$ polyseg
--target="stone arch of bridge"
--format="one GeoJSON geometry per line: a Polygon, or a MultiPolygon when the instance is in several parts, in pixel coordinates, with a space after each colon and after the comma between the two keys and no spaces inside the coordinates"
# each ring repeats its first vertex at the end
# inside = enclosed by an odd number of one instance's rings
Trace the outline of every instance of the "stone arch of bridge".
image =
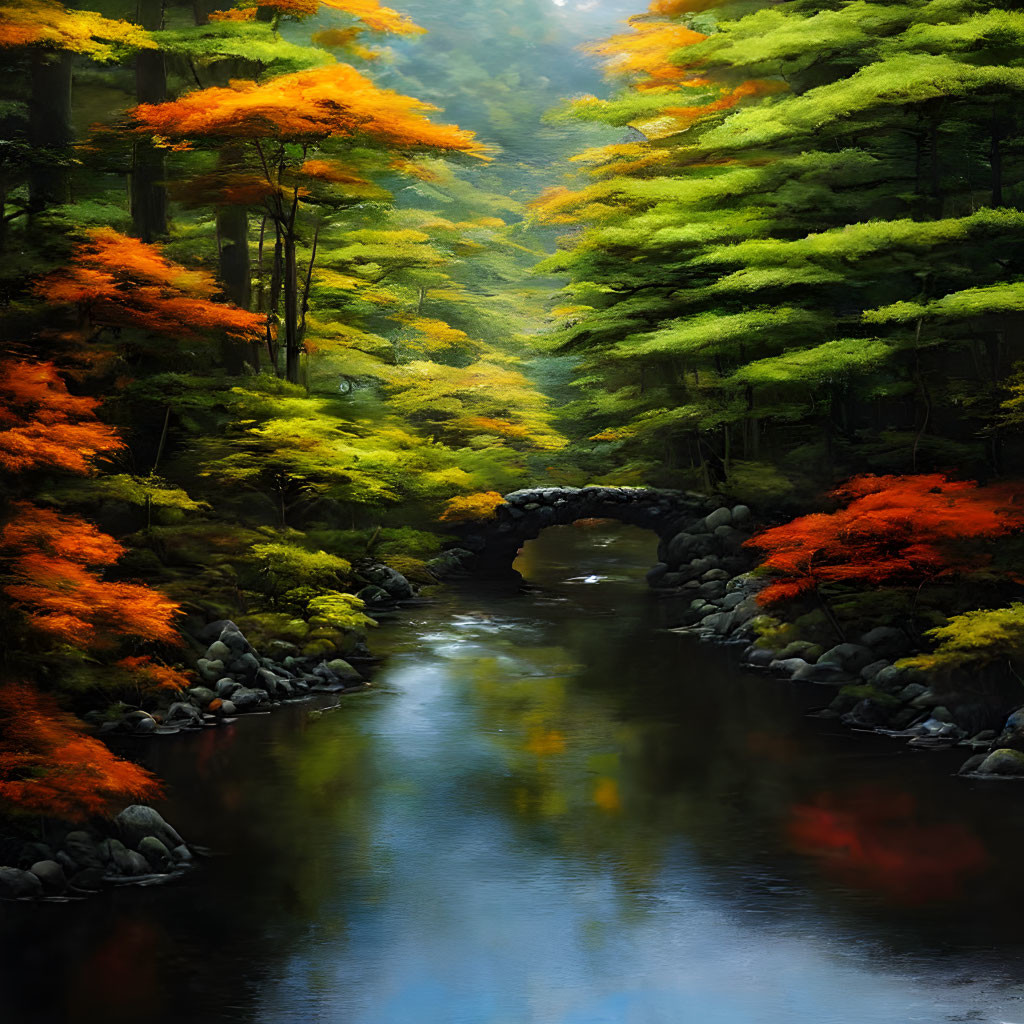
{"type": "Polygon", "coordinates": [[[550,526],[567,525],[582,519],[609,519],[651,530],[660,538],[658,558],[665,563],[672,539],[721,507],[721,500],[693,492],[637,487],[614,487],[588,486],[579,488],[561,487],[523,489],[509,493],[488,519],[460,525],[452,529],[454,544],[465,553],[464,567],[483,575],[508,575],[513,573],[513,562],[523,545],[550,526]]]}

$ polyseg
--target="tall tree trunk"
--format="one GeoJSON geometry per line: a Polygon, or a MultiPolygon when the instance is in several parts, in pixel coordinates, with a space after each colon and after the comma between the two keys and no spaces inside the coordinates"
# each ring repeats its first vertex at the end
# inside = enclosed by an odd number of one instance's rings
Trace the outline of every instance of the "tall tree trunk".
{"type": "Polygon", "coordinates": [[[284,236],[284,305],[286,364],[285,376],[290,383],[297,384],[299,380],[299,372],[301,348],[298,329],[298,281],[297,272],[296,241],[293,229],[288,229],[284,236]]]}
{"type": "MultiPolygon", "coordinates": [[[[145,139],[138,139],[133,148],[133,162],[130,184],[131,209],[135,233],[144,241],[149,242],[166,237],[168,233],[168,222],[165,151],[145,139]]],[[[167,77],[163,51],[144,49],[135,54],[136,99],[141,103],[159,103],[167,100],[167,77]]],[[[162,29],[164,17],[164,0],[138,0],[137,21],[145,30],[162,29]]]]}
{"type": "MultiPolygon", "coordinates": [[[[251,301],[251,281],[248,244],[248,219],[245,207],[218,207],[216,214],[216,224],[219,241],[219,275],[226,297],[241,308],[248,309],[251,301]]],[[[246,359],[246,350],[240,343],[225,339],[222,348],[222,360],[229,373],[236,375],[242,373],[246,359]]],[[[259,370],[259,354],[257,346],[249,355],[253,369],[259,370]]]]}
{"type": "Polygon", "coordinates": [[[280,344],[280,322],[279,313],[282,282],[283,252],[282,230],[280,225],[275,219],[275,241],[271,274],[271,279],[267,321],[267,341],[268,355],[276,373],[280,374],[278,359],[280,344]]]}
{"type": "Polygon", "coordinates": [[[69,202],[71,198],[70,163],[70,146],[73,138],[71,122],[71,100],[73,55],[65,50],[55,54],[37,50],[33,53],[31,71],[31,94],[29,102],[29,138],[38,162],[33,164],[29,180],[30,212],[37,213],[52,205],[69,202]]]}
{"type": "Polygon", "coordinates": [[[251,282],[247,212],[244,207],[227,206],[218,208],[216,217],[217,229],[221,242],[219,258],[219,274],[225,294],[236,305],[248,310],[251,300],[251,282]]]}

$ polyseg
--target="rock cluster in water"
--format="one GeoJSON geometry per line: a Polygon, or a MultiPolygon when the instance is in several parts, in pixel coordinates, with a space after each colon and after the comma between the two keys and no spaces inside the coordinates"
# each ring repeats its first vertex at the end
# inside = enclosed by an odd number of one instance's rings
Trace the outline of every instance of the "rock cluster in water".
{"type": "Polygon", "coordinates": [[[101,712],[90,712],[84,717],[104,733],[126,733],[134,735],[163,735],[218,725],[239,715],[267,709],[274,704],[316,693],[344,692],[366,686],[362,674],[346,660],[287,655],[280,661],[260,656],[232,620],[220,620],[203,627],[197,634],[198,641],[209,644],[197,660],[196,669],[201,681],[164,707],[153,711],[131,710],[112,720],[101,712]]]}
{"type": "Polygon", "coordinates": [[[920,639],[894,627],[879,626],[852,641],[826,648],[806,641],[795,641],[776,651],[757,644],[754,620],[764,612],[756,597],[765,582],[749,574],[754,560],[742,547],[755,528],[749,509],[742,506],[720,507],[660,542],[657,565],[647,573],[648,584],[663,596],[693,596],[679,629],[708,640],[746,644],[743,656],[746,665],[795,680],[836,688],[836,694],[820,715],[838,718],[847,726],[905,739],[912,747],[942,749],[958,745],[974,751],[960,772],[985,777],[1024,777],[1024,708],[1006,716],[1007,709],[996,700],[954,690],[937,692],[920,672],[900,668],[894,663],[916,651],[920,639]]]}
{"type": "Polygon", "coordinates": [[[3,841],[1,858],[10,862],[0,868],[0,899],[67,898],[92,894],[109,885],[158,885],[182,875],[193,863],[196,852],[156,810],[144,805],[133,805],[123,810],[102,832],[99,827],[50,829],[60,836],[48,843],[10,839],[3,841]]]}

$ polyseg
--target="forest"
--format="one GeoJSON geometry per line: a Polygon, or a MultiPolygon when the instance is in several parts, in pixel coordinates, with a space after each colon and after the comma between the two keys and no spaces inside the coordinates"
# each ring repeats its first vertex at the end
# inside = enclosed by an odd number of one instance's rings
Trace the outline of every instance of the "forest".
{"type": "MultiPolygon", "coordinates": [[[[509,493],[536,488],[630,488],[689,493],[752,511],[754,526],[734,561],[760,588],[746,639],[785,658],[840,647],[879,628],[902,631],[898,685],[996,703],[1003,716],[1024,700],[1024,350],[1024,5],[993,0],[654,0],[645,11],[628,4],[408,0],[399,11],[370,0],[95,0],[0,0],[0,473],[0,636],[0,832],[28,836],[42,819],[82,824],[162,796],[162,780],[117,739],[245,709],[221,684],[208,641],[269,674],[255,702],[292,696],[313,676],[351,681],[374,651],[373,627],[413,595],[429,600],[470,570],[452,539],[499,521],[509,493]],[[203,631],[229,621],[242,647],[203,631]]],[[[895,702],[858,669],[844,701],[895,702]]],[[[1024,722],[1002,739],[1024,774],[1024,722]]],[[[676,579],[693,625],[707,612],[676,579]]]]}

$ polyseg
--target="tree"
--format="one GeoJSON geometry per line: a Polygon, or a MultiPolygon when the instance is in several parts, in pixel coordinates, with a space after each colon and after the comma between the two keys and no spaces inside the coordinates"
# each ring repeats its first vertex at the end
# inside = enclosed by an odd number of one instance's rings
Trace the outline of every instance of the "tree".
{"type": "Polygon", "coordinates": [[[151,245],[106,227],[85,230],[85,240],[76,246],[69,264],[38,281],[35,292],[53,306],[74,306],[78,312],[78,336],[91,342],[108,329],[135,328],[148,333],[189,337],[219,331],[239,340],[258,338],[263,327],[261,317],[227,303],[212,300],[219,290],[211,275],[201,270],[190,270],[166,258],[158,245],[151,245]]]}
{"type": "MultiPolygon", "coordinates": [[[[173,622],[179,607],[155,590],[142,585],[103,579],[102,570],[114,564],[124,551],[123,546],[80,516],[61,514],[20,499],[5,506],[0,527],[0,588],[11,604],[4,612],[3,632],[9,647],[7,671],[41,673],[59,650],[62,684],[97,685],[97,675],[88,671],[97,654],[117,651],[126,640],[177,645],[180,641],[173,622]]],[[[0,802],[10,809],[77,819],[107,811],[113,802],[155,795],[160,789],[149,773],[113,755],[100,741],[83,736],[71,717],[59,711],[55,701],[21,680],[0,685],[0,802]]],[[[89,474],[97,457],[123,447],[115,432],[95,417],[96,399],[71,395],[52,363],[7,359],[0,373],[0,461],[10,493],[42,470],[89,474]]],[[[184,684],[186,679],[148,656],[135,656],[121,663],[122,674],[143,688],[184,684]]]]}
{"type": "MultiPolygon", "coordinates": [[[[300,322],[303,315],[297,257],[300,211],[312,180],[325,178],[345,182],[344,169],[316,157],[330,141],[336,147],[363,144],[380,147],[433,152],[460,152],[482,157],[485,152],[470,134],[452,126],[434,124],[424,116],[433,107],[392,91],[380,89],[350,65],[334,64],[278,77],[265,83],[235,82],[228,87],[197,90],[173,102],[135,107],[128,115],[132,130],[185,144],[215,145],[233,143],[245,150],[257,171],[246,179],[256,186],[275,230],[280,256],[280,274],[272,290],[282,289],[284,310],[283,323],[286,379],[297,382],[301,351],[300,322]]],[[[310,267],[315,262],[317,241],[315,233],[310,245],[310,267]]]]}
{"type": "Polygon", "coordinates": [[[13,0],[0,6],[0,49],[28,62],[30,71],[30,89],[23,115],[19,110],[8,156],[0,160],[0,223],[4,224],[27,213],[38,214],[49,205],[66,203],[71,199],[70,180],[72,131],[71,116],[73,55],[80,54],[100,62],[109,62],[130,51],[152,49],[156,45],[145,31],[127,22],[108,18],[96,12],[71,10],[54,0],[13,0]],[[11,193],[27,168],[29,189],[27,203],[11,193]]]}
{"type": "Polygon", "coordinates": [[[561,115],[632,128],[633,140],[580,154],[591,181],[542,196],[537,215],[556,223],[582,226],[542,268],[573,278],[550,343],[580,359],[581,401],[571,408],[612,464],[651,481],[747,482],[765,456],[806,490],[868,467],[906,473],[959,465],[979,474],[1001,470],[1000,386],[1020,324],[1016,297],[1023,267],[996,254],[1014,251],[1023,225],[1008,172],[1020,150],[1020,123],[1010,114],[1024,81],[1013,44],[1024,27],[1018,14],[993,3],[933,6],[915,0],[898,4],[657,4],[601,50],[632,84],[609,102],[585,99],[561,115]],[[671,53],[654,43],[673,27],[699,33],[671,53]]]}
{"type": "Polygon", "coordinates": [[[0,467],[11,475],[44,468],[58,469],[74,473],[88,473],[94,459],[103,453],[118,451],[124,444],[111,427],[99,421],[94,414],[100,402],[92,397],[71,395],[53,363],[8,358],[0,362],[0,467]]]}
{"type": "Polygon", "coordinates": [[[53,699],[24,683],[5,683],[0,689],[0,803],[6,811],[17,815],[34,814],[75,821],[107,813],[120,802],[153,798],[160,795],[161,787],[149,772],[129,761],[117,757],[99,740],[83,735],[83,727],[76,719],[60,710],[53,699]]]}
{"type": "Polygon", "coordinates": [[[766,553],[762,566],[771,581],[757,596],[761,604],[770,605],[808,593],[816,595],[835,624],[823,588],[836,585],[858,589],[900,585],[921,587],[923,583],[960,577],[984,578],[991,556],[980,543],[1011,534],[1024,528],[1024,512],[1019,487],[1005,484],[980,485],[969,481],[954,481],[938,473],[915,476],[862,476],[851,479],[830,495],[847,504],[835,512],[808,515],[758,533],[746,543],[766,553]]]}

